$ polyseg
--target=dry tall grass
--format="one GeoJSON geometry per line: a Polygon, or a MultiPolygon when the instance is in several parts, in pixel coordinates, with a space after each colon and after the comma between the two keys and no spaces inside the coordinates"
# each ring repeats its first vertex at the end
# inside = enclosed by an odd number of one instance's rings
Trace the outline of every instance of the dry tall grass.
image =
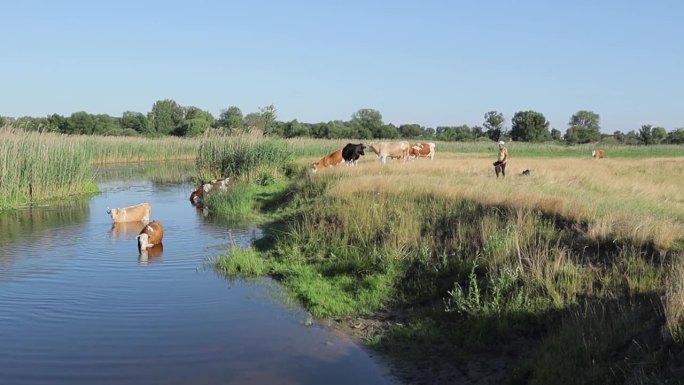
{"type": "Polygon", "coordinates": [[[383,166],[372,155],[362,158],[357,168],[338,167],[323,172],[339,174],[342,178],[332,191],[341,195],[356,192],[431,194],[449,198],[467,198],[492,206],[503,206],[536,210],[587,223],[589,236],[599,240],[632,240],[643,243],[652,241],[658,247],[668,250],[674,241],[684,236],[684,158],[630,159],[558,159],[514,158],[509,164],[506,179],[496,178],[491,165],[491,156],[440,153],[434,161],[422,160],[405,162],[395,161],[383,166]],[[523,169],[531,169],[531,176],[520,176],[523,169]]]}

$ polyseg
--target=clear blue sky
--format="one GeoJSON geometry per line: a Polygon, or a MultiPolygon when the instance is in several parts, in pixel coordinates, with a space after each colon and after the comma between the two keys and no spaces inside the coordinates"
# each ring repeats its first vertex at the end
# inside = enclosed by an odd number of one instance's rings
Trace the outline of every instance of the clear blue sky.
{"type": "Polygon", "coordinates": [[[665,127],[669,131],[684,125],[684,1],[579,0],[575,1],[359,1],[355,0],[333,1],[38,1],[4,1],[0,18],[0,116],[44,116],[54,113],[65,115],[80,111],[120,116],[126,110],[147,113],[156,100],[170,98],[182,105],[199,107],[216,115],[233,104],[246,114],[273,103],[279,119],[309,122],[348,120],[360,107],[380,110],[386,123],[416,123],[430,127],[464,124],[481,126],[485,112],[496,109],[504,114],[508,125],[515,111],[532,110],[543,113],[553,127],[565,132],[570,116],[582,108],[601,115],[602,132],[633,130],[646,123],[665,127]]]}

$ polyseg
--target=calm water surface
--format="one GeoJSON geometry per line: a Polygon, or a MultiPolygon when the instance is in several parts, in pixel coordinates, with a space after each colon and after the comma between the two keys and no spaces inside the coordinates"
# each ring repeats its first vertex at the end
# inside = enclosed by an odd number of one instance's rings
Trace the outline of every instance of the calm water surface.
{"type": "Polygon", "coordinates": [[[365,384],[391,384],[385,373],[364,350],[320,326],[305,327],[307,312],[276,298],[284,296],[275,283],[266,279],[258,281],[226,280],[205,265],[210,258],[225,252],[227,243],[245,245],[261,235],[259,229],[232,226],[201,215],[187,200],[192,184],[151,182],[160,178],[121,167],[101,170],[98,179],[102,194],[66,207],[41,207],[0,214],[0,384],[365,384]],[[132,225],[113,228],[105,207],[122,207],[142,202],[152,203],[152,218],[164,224],[165,234],[162,255],[139,261],[135,238],[141,226],[132,225]]]}

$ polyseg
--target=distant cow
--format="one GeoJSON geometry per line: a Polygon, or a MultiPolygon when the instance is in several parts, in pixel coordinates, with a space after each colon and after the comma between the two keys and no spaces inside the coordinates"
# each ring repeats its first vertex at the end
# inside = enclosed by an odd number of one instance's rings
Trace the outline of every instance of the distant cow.
{"type": "Polygon", "coordinates": [[[522,171],[521,175],[524,176],[528,176],[530,175],[530,171],[531,170],[527,169],[523,171],[522,171]]]}
{"type": "Polygon", "coordinates": [[[311,168],[314,173],[320,169],[325,168],[331,166],[335,166],[345,162],[345,160],[342,155],[343,149],[339,149],[327,155],[322,158],[317,162],[312,163],[311,168]]]}
{"type": "Polygon", "coordinates": [[[365,155],[364,150],[365,146],[361,143],[357,144],[348,143],[342,150],[342,156],[348,166],[356,166],[360,156],[365,155]]]}
{"type": "Polygon", "coordinates": [[[138,245],[138,251],[140,252],[145,251],[155,245],[162,243],[163,237],[164,232],[161,223],[153,221],[148,224],[142,229],[137,237],[138,245]]]}
{"type": "Polygon", "coordinates": [[[605,158],[605,154],[604,150],[592,150],[592,157],[593,157],[597,159],[605,158]]]}
{"type": "Polygon", "coordinates": [[[111,208],[107,207],[107,212],[115,223],[122,222],[135,222],[137,221],[148,222],[149,220],[152,207],[149,203],[142,203],[137,205],[121,208],[111,208]]]}
{"type": "Polygon", "coordinates": [[[412,145],[409,149],[408,155],[410,159],[415,159],[419,157],[427,157],[431,159],[429,160],[434,160],[435,150],[435,143],[429,142],[431,143],[417,143],[412,145]]]}
{"type": "Polygon", "coordinates": [[[399,142],[369,142],[368,146],[376,155],[380,159],[383,164],[386,163],[386,158],[400,158],[406,160],[408,156],[409,143],[405,141],[401,141],[399,142]]]}

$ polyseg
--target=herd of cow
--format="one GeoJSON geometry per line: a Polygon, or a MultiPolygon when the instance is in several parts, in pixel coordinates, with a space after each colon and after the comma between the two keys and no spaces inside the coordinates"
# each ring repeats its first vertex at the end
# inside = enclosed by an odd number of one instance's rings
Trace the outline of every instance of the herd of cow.
{"type": "MultiPolygon", "coordinates": [[[[410,144],[404,140],[397,142],[370,142],[366,145],[362,143],[356,144],[349,143],[343,147],[323,157],[317,162],[312,163],[311,168],[313,172],[328,167],[339,165],[344,163],[348,166],[356,166],[359,158],[364,155],[367,146],[384,164],[388,158],[396,158],[406,160],[426,157],[433,161],[435,153],[435,143],[420,143],[410,144]]],[[[164,233],[162,224],[157,221],[149,221],[152,207],[149,203],[142,203],[137,205],[120,208],[107,208],[107,212],[111,217],[115,225],[119,223],[142,222],[144,226],[137,236],[138,250],[142,257],[160,255],[163,248],[162,241],[164,233]]],[[[203,200],[206,195],[214,191],[225,190],[231,178],[213,180],[203,184],[191,193],[190,200],[193,205],[199,208],[203,208],[203,200]]],[[[592,157],[599,159],[605,158],[605,150],[592,150],[592,157]]],[[[525,170],[521,175],[530,175],[530,170],[525,170]]]]}
{"type": "MultiPolygon", "coordinates": [[[[416,143],[412,144],[405,141],[397,142],[368,142],[367,147],[374,152],[379,159],[384,164],[388,158],[396,158],[405,160],[414,159],[421,157],[425,157],[433,160],[435,153],[435,143],[416,143]]],[[[359,158],[364,155],[366,146],[362,143],[356,144],[349,143],[343,147],[321,158],[318,162],[312,163],[311,168],[314,173],[323,168],[334,166],[344,163],[348,166],[356,166],[359,158]]]]}

